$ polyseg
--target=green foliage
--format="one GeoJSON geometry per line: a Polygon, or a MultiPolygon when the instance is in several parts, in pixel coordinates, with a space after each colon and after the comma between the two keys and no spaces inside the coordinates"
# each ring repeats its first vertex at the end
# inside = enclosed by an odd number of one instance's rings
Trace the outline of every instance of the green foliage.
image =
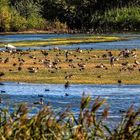
{"type": "Polygon", "coordinates": [[[0,3],[1,3],[0,8],[0,31],[21,31],[33,29],[45,29],[46,25],[46,23],[45,19],[43,19],[40,13],[40,8],[38,4],[28,0],[26,1],[15,2],[15,5],[12,6],[10,5],[8,0],[1,0],[0,3]]]}
{"type": "MultiPolygon", "coordinates": [[[[42,2],[43,8],[43,16],[47,19],[53,22],[56,18],[57,19],[61,22],[67,23],[68,27],[72,29],[77,29],[84,32],[91,31],[95,31],[99,32],[117,30],[125,30],[126,27],[131,30],[135,30],[135,27],[138,31],[139,29],[139,25],[135,22],[136,20],[131,17],[135,16],[133,14],[137,13],[138,17],[140,14],[137,10],[135,12],[135,8],[139,8],[140,4],[140,2],[136,0],[111,0],[113,1],[107,0],[92,0],[94,1],[88,0],[76,0],[78,1],[70,0],[44,0],[43,4],[42,2]],[[127,17],[122,16],[122,18],[123,18],[121,22],[117,21],[116,21],[110,17],[108,17],[108,12],[118,11],[118,10],[122,11],[124,15],[128,15],[128,19],[126,20],[127,17]],[[128,11],[133,11],[130,16],[127,12],[128,11]],[[131,24],[129,28],[128,28],[129,24],[131,24]],[[131,25],[135,23],[135,26],[131,25]],[[114,28],[111,26],[115,26],[114,28]]],[[[118,18],[115,14],[111,16],[115,16],[112,18],[118,18]]]]}
{"type": "Polygon", "coordinates": [[[10,25],[11,15],[9,10],[8,1],[6,0],[0,0],[0,31],[9,31],[10,27],[10,25]]]}
{"type": "Polygon", "coordinates": [[[39,139],[44,140],[48,139],[55,140],[69,140],[67,139],[76,140],[90,140],[88,139],[95,140],[99,139],[102,140],[136,140],[140,139],[140,128],[139,124],[140,120],[139,121],[140,110],[136,111],[135,112],[132,106],[131,106],[124,116],[122,122],[114,129],[110,129],[104,122],[108,115],[108,108],[105,108],[101,115],[99,117],[97,114],[98,109],[104,104],[105,100],[103,100],[99,98],[95,99],[92,103],[92,108],[89,107],[91,97],[83,97],[81,103],[80,113],[78,118],[73,115],[69,108],[68,108],[62,112],[54,112],[51,108],[50,106],[46,106],[41,109],[37,114],[31,117],[28,116],[28,106],[24,104],[23,104],[16,110],[12,113],[9,113],[8,110],[1,109],[0,120],[0,134],[1,132],[0,139],[3,140],[8,140],[6,139],[15,140],[23,139],[29,140],[34,139],[38,140],[39,139]]]}
{"type": "Polygon", "coordinates": [[[67,32],[69,28],[74,31],[89,32],[102,32],[126,30],[131,31],[140,30],[139,22],[140,12],[139,8],[140,4],[140,0],[111,0],[113,1],[107,0],[69,0],[25,0],[27,1],[21,0],[0,0],[0,31],[14,31],[33,30],[35,29],[40,30],[49,29],[56,32],[67,32]],[[13,14],[15,16],[13,19],[13,14]],[[12,19],[11,17],[12,14],[12,19]],[[19,17],[19,22],[18,20],[19,17]]]}
{"type": "Polygon", "coordinates": [[[35,16],[37,17],[38,15],[39,17],[40,7],[41,9],[40,4],[39,6],[36,2],[35,4],[33,0],[29,0],[23,1],[22,0],[18,2],[15,2],[14,6],[20,14],[22,16],[26,18],[28,18],[32,16],[36,17],[35,16]]]}
{"type": "Polygon", "coordinates": [[[16,9],[15,11],[14,7],[12,10],[11,8],[11,21],[10,22],[11,26],[9,27],[11,27],[11,31],[23,31],[27,29],[26,24],[27,26],[27,22],[25,18],[20,15],[17,11],[16,9]]]}
{"type": "Polygon", "coordinates": [[[31,0],[26,0],[28,1],[23,1],[17,2],[16,1],[15,6],[17,10],[23,18],[25,18],[27,22],[26,27],[27,25],[27,29],[44,29],[46,25],[45,24],[45,19],[43,19],[40,13],[41,9],[41,6],[37,3],[33,3],[35,2],[31,0]]]}
{"type": "Polygon", "coordinates": [[[105,18],[107,23],[111,23],[110,26],[112,23],[112,28],[115,27],[116,24],[116,28],[118,27],[124,30],[129,30],[140,29],[140,25],[139,27],[140,21],[140,8],[136,7],[126,8],[125,6],[124,8],[113,10],[109,10],[111,11],[106,12],[105,18]]]}
{"type": "Polygon", "coordinates": [[[36,29],[41,30],[42,28],[42,30],[46,28],[45,22],[46,23],[45,19],[42,18],[38,16],[39,17],[33,16],[29,16],[31,17],[27,18],[27,29],[36,29]]]}

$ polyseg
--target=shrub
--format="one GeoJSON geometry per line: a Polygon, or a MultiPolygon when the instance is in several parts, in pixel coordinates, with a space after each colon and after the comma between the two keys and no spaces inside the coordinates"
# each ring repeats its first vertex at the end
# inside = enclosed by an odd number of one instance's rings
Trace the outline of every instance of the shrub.
{"type": "Polygon", "coordinates": [[[11,31],[23,31],[27,29],[27,22],[25,18],[20,15],[17,11],[18,10],[12,9],[11,10],[11,19],[10,23],[11,31]]]}

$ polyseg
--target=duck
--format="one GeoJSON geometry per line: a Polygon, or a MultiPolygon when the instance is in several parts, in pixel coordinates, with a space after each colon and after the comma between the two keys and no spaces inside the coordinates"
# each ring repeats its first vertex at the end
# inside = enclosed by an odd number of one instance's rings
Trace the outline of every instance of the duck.
{"type": "Polygon", "coordinates": [[[44,96],[41,94],[37,94],[39,95],[37,96],[42,98],[44,96]]]}
{"type": "Polygon", "coordinates": [[[43,105],[44,103],[44,102],[43,98],[40,98],[40,101],[36,102],[33,103],[36,104],[43,105]]]}
{"type": "Polygon", "coordinates": [[[124,62],[123,61],[122,66],[128,66],[128,62],[124,62]]]}
{"type": "Polygon", "coordinates": [[[5,75],[4,72],[0,72],[0,77],[1,77],[5,75]]]}
{"type": "Polygon", "coordinates": [[[69,96],[69,94],[67,93],[65,93],[65,96],[69,96]]]}
{"type": "Polygon", "coordinates": [[[124,110],[119,110],[120,113],[126,113],[126,111],[124,110]]]}
{"type": "Polygon", "coordinates": [[[4,83],[0,83],[0,85],[4,85],[4,83]]]}
{"type": "Polygon", "coordinates": [[[51,91],[49,89],[45,89],[45,91],[51,91]]]}
{"type": "Polygon", "coordinates": [[[6,91],[5,90],[1,90],[1,93],[6,93],[6,91]]]}

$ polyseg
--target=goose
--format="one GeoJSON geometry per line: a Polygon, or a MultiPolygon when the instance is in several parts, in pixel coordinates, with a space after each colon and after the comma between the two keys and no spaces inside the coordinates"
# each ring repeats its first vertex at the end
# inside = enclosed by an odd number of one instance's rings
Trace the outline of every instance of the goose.
{"type": "Polygon", "coordinates": [[[4,60],[4,64],[5,63],[9,62],[9,58],[8,57],[4,60]]]}
{"type": "Polygon", "coordinates": [[[108,68],[103,64],[102,63],[100,64],[95,66],[95,68],[106,68],[104,69],[108,68]]]}
{"type": "Polygon", "coordinates": [[[122,66],[128,66],[128,62],[124,62],[123,61],[122,66]]]}
{"type": "Polygon", "coordinates": [[[77,65],[82,68],[85,68],[86,66],[86,64],[82,63],[78,63],[77,65]]]}
{"type": "Polygon", "coordinates": [[[67,81],[64,86],[66,88],[68,88],[70,83],[68,82],[70,81],[67,81]]]}
{"type": "Polygon", "coordinates": [[[38,68],[32,67],[28,67],[27,70],[28,68],[28,72],[33,73],[34,73],[38,72],[38,68]]]}
{"type": "Polygon", "coordinates": [[[21,71],[22,69],[23,68],[19,66],[18,69],[18,71],[21,71]]]}
{"type": "Polygon", "coordinates": [[[113,66],[114,66],[115,57],[113,56],[111,56],[110,59],[110,65],[113,66]]]}
{"type": "Polygon", "coordinates": [[[118,80],[118,84],[121,84],[123,82],[120,80],[118,80]]]}
{"type": "Polygon", "coordinates": [[[5,75],[4,72],[0,72],[0,77],[1,77],[5,75]]]}
{"type": "Polygon", "coordinates": [[[67,76],[66,74],[65,79],[69,79],[74,75],[70,74],[68,75],[67,76]]]}
{"type": "Polygon", "coordinates": [[[47,51],[43,50],[41,50],[41,51],[44,56],[48,56],[49,53],[47,51]]]}

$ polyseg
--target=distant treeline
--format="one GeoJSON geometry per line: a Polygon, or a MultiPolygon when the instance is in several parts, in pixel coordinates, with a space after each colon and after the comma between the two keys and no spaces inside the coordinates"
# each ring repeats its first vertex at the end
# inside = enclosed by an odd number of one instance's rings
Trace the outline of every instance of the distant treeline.
{"type": "Polygon", "coordinates": [[[0,0],[0,32],[13,31],[41,30],[53,31],[60,32],[72,31],[89,32],[99,32],[122,31],[140,31],[140,0],[83,0],[25,0],[0,0]]]}

